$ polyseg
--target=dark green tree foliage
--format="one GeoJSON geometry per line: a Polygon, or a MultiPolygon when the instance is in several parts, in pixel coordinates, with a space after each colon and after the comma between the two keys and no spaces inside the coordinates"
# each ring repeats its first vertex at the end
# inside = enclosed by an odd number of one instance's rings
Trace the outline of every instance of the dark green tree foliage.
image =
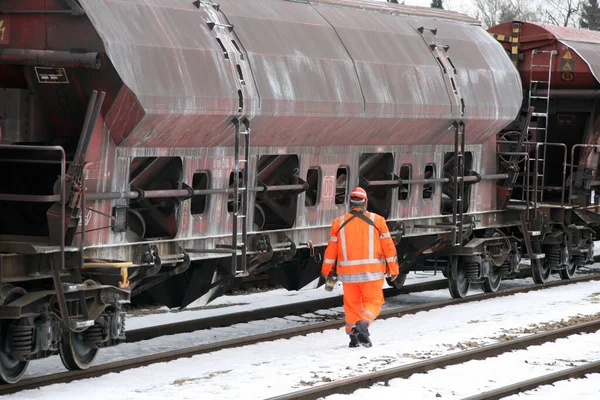
{"type": "Polygon", "coordinates": [[[582,10],[580,24],[582,28],[586,28],[592,30],[600,31],[600,8],[597,0],[585,0],[582,6],[582,10]]]}
{"type": "Polygon", "coordinates": [[[431,3],[430,7],[432,8],[443,9],[443,0],[432,0],[431,3]]]}
{"type": "Polygon", "coordinates": [[[388,0],[388,2],[398,4],[398,0],[388,0]]]}

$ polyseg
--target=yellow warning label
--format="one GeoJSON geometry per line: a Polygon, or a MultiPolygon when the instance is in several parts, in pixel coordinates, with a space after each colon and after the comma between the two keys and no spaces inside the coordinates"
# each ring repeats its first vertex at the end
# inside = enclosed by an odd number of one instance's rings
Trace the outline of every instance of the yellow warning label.
{"type": "Polygon", "coordinates": [[[562,58],[565,59],[572,59],[572,56],[569,50],[567,50],[567,51],[562,58]]]}

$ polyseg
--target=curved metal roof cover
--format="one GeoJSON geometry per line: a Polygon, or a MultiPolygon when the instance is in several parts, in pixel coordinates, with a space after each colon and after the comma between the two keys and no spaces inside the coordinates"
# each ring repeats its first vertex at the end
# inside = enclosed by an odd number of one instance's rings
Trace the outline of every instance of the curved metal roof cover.
{"type": "Polygon", "coordinates": [[[364,7],[384,4],[353,1],[363,7],[340,6],[333,0],[301,4],[280,0],[221,0],[218,9],[204,0],[199,10],[186,0],[80,0],[89,18],[104,41],[106,50],[122,80],[139,100],[145,115],[127,140],[127,145],[155,146],[159,144],[194,146],[223,145],[231,135],[222,136],[231,116],[238,115],[238,77],[231,59],[226,59],[206,21],[228,19],[233,26],[229,31],[220,27],[223,41],[236,39],[247,56],[243,58],[247,87],[257,87],[258,91],[244,92],[245,111],[262,130],[254,130],[253,142],[258,145],[289,144],[319,145],[349,143],[354,144],[419,143],[430,144],[452,141],[446,130],[453,120],[462,117],[456,111],[442,72],[424,39],[415,31],[419,27],[436,27],[440,45],[451,44],[448,53],[458,70],[456,77],[466,103],[465,117],[470,121],[467,136],[470,142],[482,142],[516,117],[521,100],[520,80],[500,44],[474,24],[437,17],[408,16],[397,13],[364,11],[364,7]]]}
{"type": "Polygon", "coordinates": [[[598,82],[600,82],[600,32],[584,29],[580,29],[535,23],[529,23],[535,25],[545,30],[566,46],[573,49],[588,65],[592,73],[598,82]]]}
{"type": "Polygon", "coordinates": [[[419,16],[454,20],[476,24],[480,24],[480,21],[469,16],[458,12],[426,7],[403,5],[405,4],[385,3],[381,1],[369,0],[286,0],[293,1],[316,4],[321,4],[360,9],[386,13],[410,16],[419,16]]]}

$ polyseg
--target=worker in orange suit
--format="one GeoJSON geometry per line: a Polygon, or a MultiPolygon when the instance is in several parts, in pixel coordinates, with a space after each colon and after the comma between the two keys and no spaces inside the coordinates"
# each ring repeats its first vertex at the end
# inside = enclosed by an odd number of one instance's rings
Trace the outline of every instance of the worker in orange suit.
{"type": "Polygon", "coordinates": [[[336,273],[343,285],[346,332],[350,337],[349,347],[372,346],[368,329],[371,324],[379,314],[384,301],[383,292],[383,280],[386,274],[390,274],[392,281],[396,279],[399,273],[396,249],[385,220],[381,215],[366,211],[368,198],[364,189],[357,187],[351,193],[349,197],[351,211],[333,221],[331,228],[329,242],[325,252],[322,267],[322,274],[326,277],[336,273]]]}

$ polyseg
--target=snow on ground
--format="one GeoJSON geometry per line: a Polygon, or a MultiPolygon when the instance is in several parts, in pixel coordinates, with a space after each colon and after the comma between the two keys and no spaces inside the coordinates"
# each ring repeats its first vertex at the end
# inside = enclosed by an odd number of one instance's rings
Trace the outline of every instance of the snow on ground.
{"type": "MultiPolygon", "coordinates": [[[[152,326],[215,316],[277,306],[342,295],[341,283],[338,283],[332,292],[326,292],[323,287],[316,289],[296,291],[289,291],[285,289],[278,289],[267,292],[232,296],[222,296],[214,300],[206,307],[194,309],[178,310],[169,310],[166,306],[159,309],[159,313],[150,313],[146,315],[139,316],[141,310],[137,310],[135,314],[127,314],[127,329],[132,330],[152,326]]],[[[407,276],[406,285],[435,280],[444,279],[442,274],[411,273],[407,276]]],[[[385,287],[389,287],[386,282],[385,287]]]]}
{"type": "MultiPolygon", "coordinates": [[[[298,303],[321,298],[339,296],[343,294],[341,283],[337,283],[332,292],[326,292],[321,288],[297,291],[288,291],[284,289],[279,289],[266,292],[232,296],[222,296],[211,302],[208,306],[181,310],[164,307],[157,310],[138,310],[127,315],[127,330],[133,330],[158,325],[216,316],[227,314],[277,306],[285,304],[298,303]]],[[[413,284],[436,280],[445,279],[441,273],[410,272],[407,277],[405,285],[413,284]]],[[[533,284],[532,278],[502,281],[502,289],[533,284]]],[[[594,255],[600,255],[600,241],[595,241],[594,246],[594,255]]],[[[478,285],[473,285],[470,293],[480,292],[478,285]]],[[[549,280],[561,280],[555,273],[549,280]]],[[[591,268],[598,268],[600,264],[593,264],[591,268]]],[[[530,260],[524,260],[523,265],[528,265],[530,260]]],[[[589,267],[582,267],[579,271],[585,271],[589,267]]],[[[384,288],[389,286],[384,282],[384,288]]]]}
{"type": "Polygon", "coordinates": [[[525,398],[533,400],[538,400],[589,399],[598,399],[600,396],[600,374],[596,373],[586,375],[585,379],[574,379],[556,382],[554,385],[545,385],[535,390],[525,392],[505,398],[505,400],[516,400],[525,398]]]}
{"type": "MultiPolygon", "coordinates": [[[[357,375],[378,369],[402,365],[423,359],[458,351],[469,343],[487,344],[496,342],[500,336],[536,323],[565,319],[577,314],[588,315],[600,313],[600,285],[597,281],[577,284],[460,305],[375,322],[371,329],[374,348],[347,348],[348,339],[341,329],[206,354],[66,384],[54,385],[38,390],[21,392],[6,397],[12,399],[102,399],[108,398],[131,399],[261,399],[308,387],[315,384],[357,375]]],[[[213,329],[206,331],[161,338],[103,350],[117,352],[145,351],[149,347],[160,347],[175,340],[182,349],[186,342],[223,340],[222,330],[213,329]]],[[[398,306],[438,297],[449,298],[447,289],[432,292],[403,295],[387,300],[388,306],[398,306]]],[[[494,371],[513,370],[519,376],[518,367],[512,361],[490,371],[472,371],[489,375],[494,371]]],[[[466,375],[463,379],[467,383],[472,377],[466,375]]],[[[239,337],[251,332],[238,332],[239,337]]]]}
{"type": "MultiPolygon", "coordinates": [[[[361,389],[348,396],[344,395],[327,396],[326,400],[337,400],[375,398],[385,398],[391,393],[402,393],[402,397],[408,399],[433,399],[437,397],[444,399],[461,399],[521,381],[545,375],[600,359],[600,333],[593,334],[577,335],[525,349],[503,354],[497,357],[471,361],[465,363],[431,371],[425,374],[416,374],[406,379],[394,379],[389,381],[388,386],[379,383],[368,389],[361,389]]],[[[600,375],[596,374],[582,387],[581,396],[576,396],[568,389],[568,385],[544,388],[538,399],[582,399],[589,395],[588,399],[598,399],[600,395],[600,375]]],[[[529,396],[533,391],[517,396],[512,396],[509,398],[537,398],[529,396]]]]}
{"type": "MultiPolygon", "coordinates": [[[[290,316],[246,323],[225,327],[168,336],[135,343],[124,343],[117,346],[101,349],[96,360],[95,365],[189,347],[237,338],[244,336],[292,328],[312,323],[320,322],[325,318],[342,318],[343,307],[328,309],[296,316],[290,316]]],[[[126,319],[126,328],[129,330],[155,324],[176,322],[178,315],[183,320],[199,318],[274,306],[280,304],[305,301],[322,297],[342,294],[341,285],[332,292],[326,292],[323,288],[302,292],[288,292],[286,289],[240,296],[224,296],[213,303],[224,307],[210,310],[174,311],[163,314],[151,314],[126,319]]],[[[384,309],[392,307],[403,307],[448,299],[450,297],[447,289],[418,293],[409,296],[403,295],[401,300],[389,300],[384,309]]],[[[28,378],[64,371],[59,356],[53,356],[48,358],[31,362],[24,378],[28,378]]],[[[422,274],[412,278],[413,282],[419,280],[440,279],[441,273],[434,277],[422,274]]],[[[507,281],[506,287],[518,284],[533,284],[530,278],[516,281],[507,281]]],[[[482,292],[475,289],[472,293],[482,292]]]]}

